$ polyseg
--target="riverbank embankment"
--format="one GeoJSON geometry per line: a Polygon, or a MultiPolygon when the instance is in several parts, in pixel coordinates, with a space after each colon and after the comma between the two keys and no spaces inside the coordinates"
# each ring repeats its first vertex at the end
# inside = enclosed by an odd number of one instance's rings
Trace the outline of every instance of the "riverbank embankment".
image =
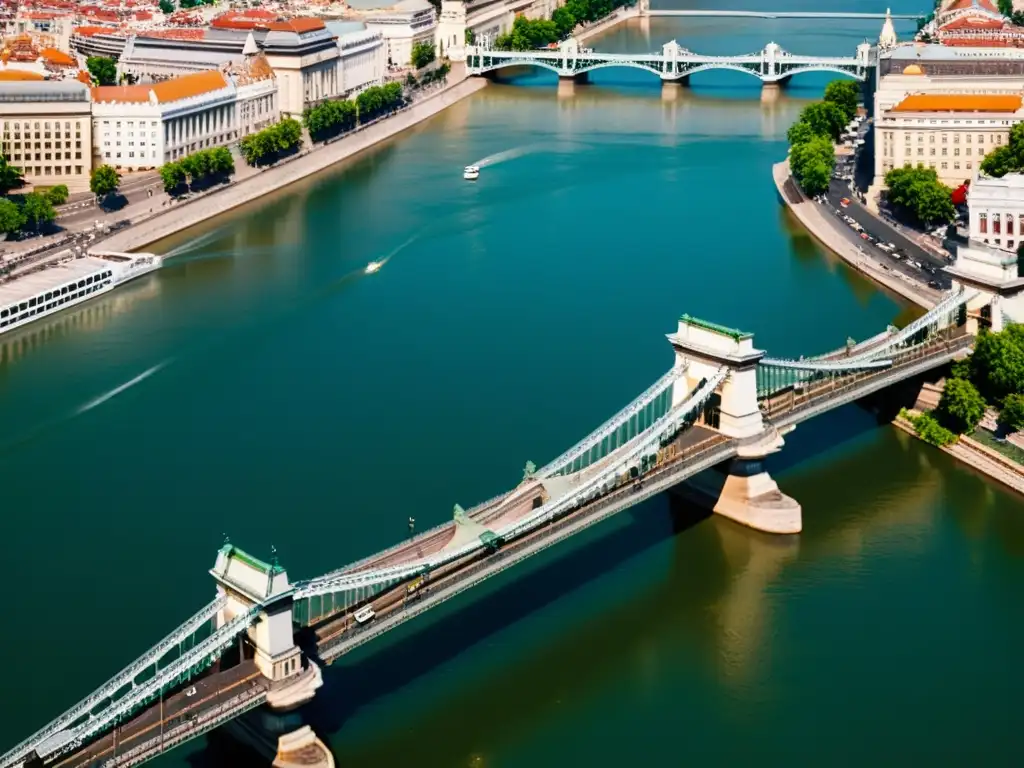
{"type": "Polygon", "coordinates": [[[773,177],[781,201],[793,214],[805,229],[821,244],[848,264],[870,278],[883,287],[926,309],[931,308],[940,298],[940,292],[910,278],[894,272],[877,259],[873,258],[848,241],[839,230],[835,221],[823,213],[819,205],[806,197],[790,173],[789,164],[787,160],[773,165],[773,177]]]}
{"type": "Polygon", "coordinates": [[[139,249],[276,191],[315,175],[380,143],[439,113],[448,107],[486,87],[487,80],[480,78],[464,78],[451,86],[423,99],[405,111],[361,131],[329,144],[320,146],[290,161],[266,169],[254,175],[199,198],[149,216],[114,234],[94,247],[105,250],[126,252],[139,249]]]}
{"type": "MultiPolygon", "coordinates": [[[[1021,494],[1024,494],[1024,469],[1013,461],[979,442],[965,435],[961,435],[955,443],[947,446],[941,446],[939,449],[965,464],[1021,494]]],[[[896,427],[918,439],[917,433],[913,425],[907,419],[898,416],[893,422],[896,427]]],[[[917,415],[920,411],[912,411],[912,415],[917,415]]]]}
{"type": "Polygon", "coordinates": [[[641,13],[637,5],[627,8],[621,8],[617,9],[602,19],[574,33],[574,37],[581,42],[585,41],[591,38],[608,31],[619,24],[628,20],[641,17],[641,13]]]}

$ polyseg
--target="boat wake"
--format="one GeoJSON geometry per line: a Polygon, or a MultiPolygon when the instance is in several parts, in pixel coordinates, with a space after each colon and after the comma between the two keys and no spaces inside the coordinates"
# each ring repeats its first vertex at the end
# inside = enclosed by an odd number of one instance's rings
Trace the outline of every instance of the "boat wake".
{"type": "Polygon", "coordinates": [[[534,144],[518,147],[493,154],[486,157],[471,164],[479,168],[491,167],[501,163],[516,159],[530,153],[538,151],[543,148],[544,145],[534,144]]]}
{"type": "Polygon", "coordinates": [[[171,363],[173,359],[169,359],[155,365],[124,383],[97,397],[75,410],[74,417],[87,412],[99,406],[148,378],[161,370],[171,363]]]}

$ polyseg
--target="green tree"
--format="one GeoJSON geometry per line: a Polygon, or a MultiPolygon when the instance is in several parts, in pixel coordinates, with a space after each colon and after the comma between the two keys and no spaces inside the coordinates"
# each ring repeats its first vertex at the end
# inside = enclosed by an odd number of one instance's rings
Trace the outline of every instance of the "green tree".
{"type": "Polygon", "coordinates": [[[22,228],[26,222],[26,217],[21,208],[16,204],[10,200],[5,198],[0,198],[0,233],[9,234],[16,232],[22,228]]]}
{"type": "Polygon", "coordinates": [[[86,66],[90,74],[95,85],[103,86],[114,85],[117,79],[116,62],[111,58],[99,56],[89,56],[86,61],[86,66]]]}
{"type": "Polygon", "coordinates": [[[98,198],[104,198],[113,193],[118,189],[121,180],[119,175],[113,167],[109,165],[102,165],[92,171],[90,179],[90,189],[98,198]]]}
{"type": "Polygon", "coordinates": [[[52,187],[47,190],[46,196],[52,205],[56,206],[63,205],[67,200],[69,196],[69,191],[68,186],[61,184],[52,187]]]}
{"type": "Polygon", "coordinates": [[[935,169],[920,166],[913,168],[908,165],[901,168],[894,168],[886,174],[885,181],[888,188],[887,199],[893,204],[924,224],[953,221],[955,217],[955,209],[952,203],[952,189],[939,182],[935,169]]]}
{"type": "Polygon", "coordinates": [[[809,141],[816,136],[809,124],[798,120],[790,126],[787,132],[787,138],[791,146],[809,141]]]}
{"type": "Polygon", "coordinates": [[[944,391],[936,410],[939,416],[939,422],[956,433],[972,432],[984,415],[987,406],[985,400],[974,385],[968,379],[952,378],[946,381],[944,391]]]}
{"type": "Polygon", "coordinates": [[[577,25],[577,19],[566,6],[562,6],[555,9],[550,20],[555,24],[559,38],[564,38],[570,35],[577,25]]]}
{"type": "Polygon", "coordinates": [[[33,192],[25,196],[23,201],[22,210],[27,222],[32,228],[37,229],[43,224],[51,222],[56,218],[56,213],[53,206],[45,195],[33,192]]]}
{"type": "Polygon", "coordinates": [[[173,196],[179,194],[186,181],[186,175],[179,162],[170,162],[164,164],[159,171],[164,187],[165,192],[173,196]]]}
{"type": "Polygon", "coordinates": [[[797,181],[808,195],[817,195],[827,190],[835,164],[834,145],[824,136],[814,136],[809,140],[793,145],[790,154],[790,169],[797,181]]]}
{"type": "Polygon", "coordinates": [[[0,153],[0,194],[4,194],[10,190],[20,185],[22,180],[22,170],[10,165],[6,156],[0,153]]]}
{"type": "Polygon", "coordinates": [[[471,29],[467,27],[464,33],[464,41],[466,45],[475,45],[476,39],[475,32],[471,29]]]}
{"type": "Polygon", "coordinates": [[[914,417],[903,408],[900,413],[901,417],[905,418],[913,425],[918,436],[926,442],[939,447],[951,444],[957,441],[957,435],[940,424],[932,414],[927,412],[914,417]]]}
{"type": "Polygon", "coordinates": [[[211,173],[225,177],[235,174],[235,169],[234,158],[230,150],[226,147],[221,146],[210,150],[211,156],[211,173]]]}
{"type": "Polygon", "coordinates": [[[842,110],[847,123],[854,118],[857,112],[858,103],[860,99],[860,86],[856,81],[848,80],[833,80],[826,87],[824,97],[825,102],[834,104],[842,110]]]}
{"type": "Polygon", "coordinates": [[[807,106],[801,111],[799,120],[808,124],[811,129],[815,134],[827,136],[834,141],[838,139],[848,121],[845,114],[841,108],[832,102],[819,102],[807,106]]]}
{"type": "Polygon", "coordinates": [[[1013,0],[998,0],[997,5],[999,12],[1005,17],[1012,18],[1014,12],[1013,5],[1013,0]]]}
{"type": "Polygon", "coordinates": [[[1018,123],[1011,128],[1008,143],[994,149],[985,156],[980,165],[981,172],[989,176],[1002,177],[1008,173],[1021,172],[1024,168],[1024,123],[1018,123]]]}
{"type": "Polygon", "coordinates": [[[159,0],[159,7],[161,11],[165,14],[170,14],[174,12],[175,8],[173,4],[168,0],[159,0]]]}
{"type": "Polygon", "coordinates": [[[435,59],[435,46],[431,43],[425,42],[421,42],[416,44],[412,47],[411,56],[411,62],[414,68],[419,69],[424,67],[435,59]]]}
{"type": "Polygon", "coordinates": [[[970,358],[971,380],[986,399],[1000,404],[1009,394],[1024,394],[1024,325],[1010,324],[1003,331],[996,333],[983,329],[976,338],[974,351],[970,358]]]}
{"type": "Polygon", "coordinates": [[[1024,429],[1024,394],[1020,394],[1015,393],[1007,396],[1004,400],[1000,412],[998,421],[1001,428],[1006,432],[1014,432],[1024,429]]]}

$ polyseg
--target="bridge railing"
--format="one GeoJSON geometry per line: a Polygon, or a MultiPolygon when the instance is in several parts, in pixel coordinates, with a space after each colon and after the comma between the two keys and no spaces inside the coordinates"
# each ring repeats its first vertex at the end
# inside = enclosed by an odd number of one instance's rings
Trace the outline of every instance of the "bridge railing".
{"type": "Polygon", "coordinates": [[[37,732],[0,757],[0,766],[6,767],[16,764],[22,758],[48,741],[53,745],[60,746],[60,741],[53,738],[85,717],[93,718],[95,709],[101,704],[116,705],[117,701],[112,697],[130,684],[134,687],[134,680],[142,672],[152,667],[164,656],[214,618],[226,603],[226,598],[218,597],[202,608],[135,661],[98,688],[94,692],[37,732]]]}

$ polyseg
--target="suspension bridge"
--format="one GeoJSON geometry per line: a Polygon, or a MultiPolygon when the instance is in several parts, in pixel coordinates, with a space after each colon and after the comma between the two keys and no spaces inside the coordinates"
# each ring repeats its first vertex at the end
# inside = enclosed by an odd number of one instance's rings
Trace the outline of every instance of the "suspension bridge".
{"type": "Polygon", "coordinates": [[[39,766],[137,766],[258,706],[287,711],[311,699],[323,682],[320,667],[545,549],[717,465],[727,474],[715,512],[760,530],[793,534],[802,528],[802,513],[798,502],[782,493],[760,463],[783,445],[783,435],[803,421],[945,364],[968,351],[973,341],[967,307],[979,292],[959,285],[925,314],[902,329],[890,327],[867,340],[808,358],[774,358],[753,346],[753,335],[684,315],[667,338],[675,356],[671,367],[624,408],[540,469],[528,462],[521,482],[514,488],[466,511],[456,505],[453,519],[370,556],[317,577],[292,583],[280,563],[260,560],[225,541],[210,572],[217,590],[213,599],[94,692],[1,756],[0,768],[39,766]]]}
{"type": "Polygon", "coordinates": [[[607,68],[632,68],[650,72],[666,82],[685,83],[693,75],[710,70],[732,70],[756,77],[769,86],[783,84],[796,75],[815,72],[826,72],[845,75],[862,82],[867,81],[876,64],[874,49],[867,43],[860,44],[853,56],[803,56],[790,53],[774,42],[769,43],[760,51],[736,56],[716,56],[695,53],[681,46],[674,40],[665,44],[659,52],[643,54],[624,54],[602,53],[583,47],[573,38],[550,50],[504,51],[475,46],[465,48],[467,74],[481,76],[511,67],[533,66],[555,72],[560,78],[581,81],[591,72],[607,68]]]}

